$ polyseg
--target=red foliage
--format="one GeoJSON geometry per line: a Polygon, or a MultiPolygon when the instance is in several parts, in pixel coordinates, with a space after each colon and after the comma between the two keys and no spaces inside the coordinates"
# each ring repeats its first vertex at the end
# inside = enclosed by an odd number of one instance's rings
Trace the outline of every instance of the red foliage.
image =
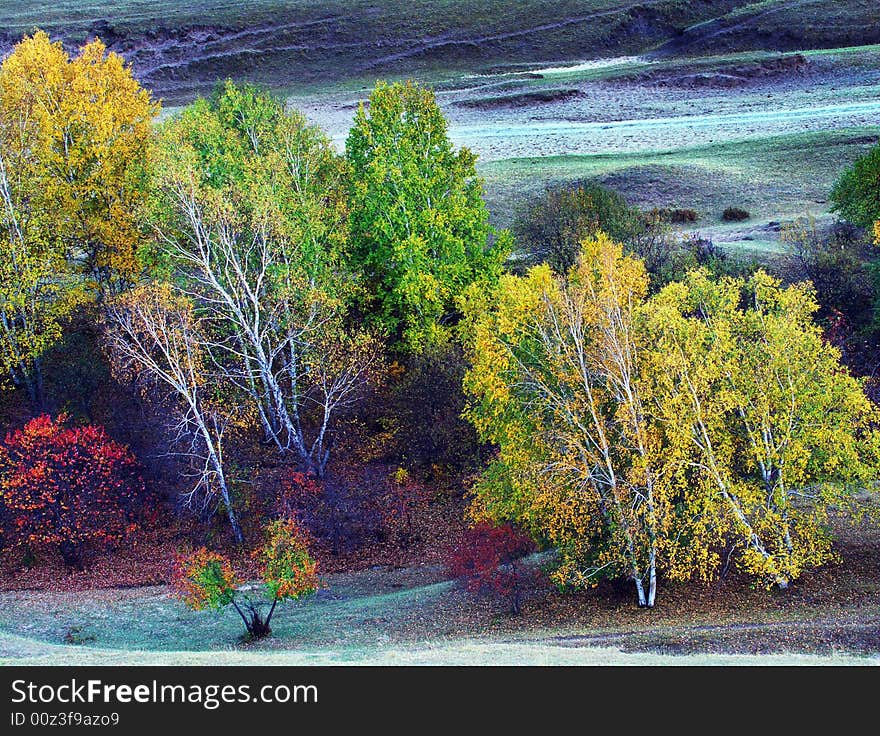
{"type": "Polygon", "coordinates": [[[107,548],[134,530],[134,508],[145,492],[137,461],[128,448],[113,441],[100,426],[68,426],[66,414],[56,419],[43,415],[31,420],[21,429],[9,433],[0,447],[0,514],[4,543],[9,546],[35,550],[52,547],[59,551],[67,565],[81,568],[85,550],[107,548]]]}
{"type": "Polygon", "coordinates": [[[279,518],[301,520],[305,510],[314,507],[321,495],[322,490],[321,484],[312,476],[298,471],[291,471],[282,481],[279,494],[276,503],[276,513],[279,518]]]}
{"type": "Polygon", "coordinates": [[[486,523],[481,523],[467,531],[460,545],[450,550],[445,562],[447,571],[452,577],[463,580],[471,592],[492,592],[509,599],[513,613],[519,613],[519,600],[517,560],[535,549],[531,539],[508,524],[496,526],[486,523]]]}

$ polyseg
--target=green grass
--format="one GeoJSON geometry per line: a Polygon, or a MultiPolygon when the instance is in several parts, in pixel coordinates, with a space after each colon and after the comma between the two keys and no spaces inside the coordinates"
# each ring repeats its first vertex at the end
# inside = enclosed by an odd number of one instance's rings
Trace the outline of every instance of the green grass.
{"type": "MultiPolygon", "coordinates": [[[[231,608],[223,611],[193,611],[170,597],[165,587],[82,597],[75,593],[58,595],[26,592],[1,595],[12,603],[0,613],[0,630],[30,639],[56,644],[64,643],[72,630],[78,639],[98,648],[168,651],[182,649],[197,651],[228,647],[236,643],[244,631],[242,621],[231,608]]],[[[376,593],[360,591],[337,579],[331,591],[323,591],[312,599],[279,604],[272,620],[273,633],[278,638],[313,648],[338,645],[357,647],[381,640],[396,631],[406,631],[409,638],[435,637],[442,622],[425,619],[422,613],[433,608],[453,585],[447,582],[376,593]]]]}
{"type": "Polygon", "coordinates": [[[681,149],[669,152],[509,159],[483,164],[480,172],[485,179],[491,209],[500,225],[508,225],[518,205],[541,190],[546,183],[560,183],[596,179],[621,192],[632,204],[645,208],[665,206],[694,208],[701,215],[696,227],[721,226],[721,213],[726,206],[739,206],[751,211],[753,222],[825,213],[829,210],[828,192],[843,168],[868,149],[880,134],[880,126],[789,135],[681,149]]]}
{"type": "Polygon", "coordinates": [[[111,650],[49,644],[0,633],[0,665],[110,666],[115,665],[188,665],[244,666],[361,665],[410,666],[414,665],[499,666],[521,665],[594,666],[598,665],[631,666],[667,665],[688,666],[791,666],[800,665],[817,666],[878,665],[878,657],[858,657],[842,654],[824,656],[789,654],[740,655],[732,654],[669,655],[650,653],[626,653],[610,647],[583,647],[559,645],[551,642],[530,642],[505,640],[463,639],[452,641],[435,641],[407,647],[333,648],[268,651],[261,650],[175,651],[111,650]]]}
{"type": "Polygon", "coordinates": [[[87,32],[97,20],[104,19],[110,27],[131,33],[155,30],[157,24],[169,28],[211,24],[237,30],[263,23],[305,22],[325,19],[339,22],[339,29],[374,29],[382,32],[375,38],[394,37],[404,30],[423,37],[444,32],[457,32],[467,36],[513,34],[538,26],[552,25],[594,14],[601,14],[598,19],[600,27],[586,30],[597,37],[600,32],[626,15],[653,12],[673,26],[682,28],[701,18],[709,18],[747,4],[742,0],[722,0],[711,3],[694,3],[679,0],[564,0],[548,3],[543,0],[333,0],[195,0],[189,3],[176,0],[108,0],[102,3],[91,0],[17,0],[0,6],[0,22],[11,32],[23,32],[36,25],[55,31],[87,32]]]}

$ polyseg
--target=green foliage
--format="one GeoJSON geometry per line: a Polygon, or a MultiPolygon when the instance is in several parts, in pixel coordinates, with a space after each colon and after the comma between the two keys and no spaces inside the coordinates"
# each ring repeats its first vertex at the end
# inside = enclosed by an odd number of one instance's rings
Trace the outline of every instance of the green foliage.
{"type": "Polygon", "coordinates": [[[814,286],[816,298],[820,306],[818,316],[827,324],[845,332],[835,336],[837,343],[855,333],[877,330],[873,323],[877,314],[877,272],[875,247],[867,243],[857,228],[841,221],[829,231],[822,230],[813,219],[801,218],[785,226],[781,233],[781,241],[786,244],[788,252],[785,274],[790,281],[809,280],[814,286]]]}
{"type": "Polygon", "coordinates": [[[171,237],[181,240],[198,238],[197,224],[230,229],[244,244],[270,237],[276,249],[270,283],[275,289],[293,288],[305,299],[310,288],[339,292],[348,282],[330,270],[338,265],[345,239],[345,207],[341,190],[342,164],[319,129],[309,125],[299,112],[285,110],[282,100],[257,87],[237,85],[228,80],[218,85],[210,99],[199,99],[161,127],[152,170],[151,197],[147,220],[157,236],[142,252],[158,276],[169,274],[187,260],[180,248],[165,242],[171,237]],[[181,207],[180,195],[185,187],[191,187],[198,214],[181,207]]]}
{"type": "Polygon", "coordinates": [[[155,154],[148,219],[155,235],[144,256],[155,278],[168,280],[191,301],[205,337],[205,348],[221,379],[211,384],[238,396],[279,452],[295,451],[314,473],[322,474],[329,457],[329,438],[335,413],[355,400],[378,353],[376,341],[347,318],[356,285],[345,255],[347,214],[344,187],[344,164],[324,134],[298,113],[286,110],[282,100],[260,89],[227,82],[219,86],[211,98],[198,100],[162,127],[155,154]]]}
{"type": "Polygon", "coordinates": [[[861,228],[870,229],[880,218],[880,144],[877,144],[861,157],[840,176],[833,188],[830,195],[834,211],[861,228]]]}
{"type": "Polygon", "coordinates": [[[631,243],[645,229],[638,210],[629,206],[622,195],[596,184],[574,184],[561,187],[548,187],[542,194],[525,205],[518,213],[512,229],[518,246],[530,264],[547,262],[556,273],[565,274],[573,266],[581,251],[581,240],[594,237],[600,230],[618,242],[631,243]]]}
{"type": "Polygon", "coordinates": [[[506,238],[493,239],[475,165],[476,156],[466,148],[455,151],[447,135],[447,124],[431,92],[412,83],[390,84],[379,82],[370,97],[369,106],[360,106],[345,146],[349,167],[350,231],[353,263],[362,275],[366,292],[362,307],[367,320],[389,334],[398,349],[414,354],[448,341],[450,324],[456,320],[456,299],[471,282],[496,279],[506,249],[506,238]]]}
{"type": "Polygon", "coordinates": [[[629,205],[620,193],[594,183],[577,183],[550,187],[519,210],[512,230],[526,266],[546,262],[557,274],[565,275],[575,264],[581,253],[583,238],[594,238],[600,231],[623,245],[626,252],[641,259],[651,277],[650,290],[655,292],[665,284],[680,278],[691,268],[703,266],[718,274],[732,274],[740,269],[741,264],[731,259],[710,241],[689,235],[679,235],[670,227],[669,222],[689,222],[696,219],[697,212],[685,209],[656,209],[643,213],[629,205]]]}
{"type": "Polygon", "coordinates": [[[239,582],[227,558],[203,547],[188,553],[177,554],[171,583],[176,597],[195,610],[213,609],[218,610],[230,605],[234,600],[239,582]]]}

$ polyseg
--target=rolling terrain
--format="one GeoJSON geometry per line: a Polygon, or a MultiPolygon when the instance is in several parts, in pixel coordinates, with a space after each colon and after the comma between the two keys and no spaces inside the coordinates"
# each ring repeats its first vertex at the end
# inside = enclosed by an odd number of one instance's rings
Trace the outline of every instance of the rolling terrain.
{"type": "Polygon", "coordinates": [[[71,46],[97,35],[132,64],[135,75],[162,100],[167,113],[210,90],[216,79],[228,77],[264,83],[285,94],[342,147],[357,104],[365,99],[377,78],[416,78],[436,89],[455,141],[477,152],[495,225],[508,226],[520,204],[547,184],[598,177],[642,207],[685,207],[697,210],[700,220],[690,228],[750,257],[773,257],[779,250],[779,221],[809,215],[828,222],[828,189],[843,168],[877,140],[880,117],[880,6],[873,0],[656,1],[596,0],[579,1],[377,0],[259,0],[244,4],[227,0],[203,0],[191,3],[112,0],[108,2],[24,0],[0,6],[1,51],[38,25],[71,46]],[[720,213],[728,206],[744,207],[754,216],[742,227],[721,224],[720,213]]]}
{"type": "Polygon", "coordinates": [[[1,49],[6,49],[36,25],[73,46],[96,34],[132,63],[140,80],[170,102],[184,102],[209,89],[218,77],[233,76],[288,89],[306,84],[368,79],[377,75],[430,75],[464,71],[484,72],[499,68],[655,52],[658,56],[710,54],[746,50],[787,50],[832,48],[880,42],[880,9],[873,0],[767,0],[755,3],[738,0],[628,0],[440,0],[256,0],[246,3],[223,0],[172,1],[115,0],[99,3],[89,0],[21,0],[0,5],[1,49]]]}
{"type": "MultiPolygon", "coordinates": [[[[550,184],[595,180],[623,194],[632,205],[695,209],[698,221],[685,227],[746,258],[767,262],[781,255],[780,233],[786,222],[809,215],[830,224],[828,193],[841,171],[880,139],[880,4],[875,0],[641,0],[486,0],[252,0],[197,0],[190,2],[131,0],[23,0],[0,3],[0,54],[38,26],[72,48],[95,35],[129,61],[138,79],[163,101],[163,116],[171,115],[225,77],[267,84],[324,129],[341,151],[354,114],[378,79],[414,78],[434,88],[455,142],[477,152],[492,222],[506,228],[526,201],[550,184]],[[746,222],[724,223],[721,212],[732,205],[750,212],[746,222]]],[[[608,588],[565,597],[545,585],[529,592],[521,619],[507,616],[500,602],[473,598],[446,579],[440,566],[428,564],[334,573],[313,601],[280,605],[270,641],[241,645],[235,613],[194,613],[174,599],[165,585],[119,588],[33,589],[9,579],[0,584],[0,664],[203,664],[514,664],[878,664],[879,533],[848,528],[839,547],[842,562],[805,575],[787,594],[767,593],[734,576],[717,585],[670,585],[653,613],[635,610],[630,593],[608,588]]]]}

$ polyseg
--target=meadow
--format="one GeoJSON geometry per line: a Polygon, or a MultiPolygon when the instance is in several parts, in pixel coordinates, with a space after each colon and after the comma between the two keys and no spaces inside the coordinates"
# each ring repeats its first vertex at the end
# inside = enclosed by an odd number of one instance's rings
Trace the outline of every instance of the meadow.
{"type": "MultiPolygon", "coordinates": [[[[96,35],[131,64],[133,75],[162,102],[161,120],[169,120],[225,77],[265,85],[326,131],[334,149],[343,154],[356,113],[379,79],[416,80],[434,91],[452,142],[475,152],[491,225],[507,229],[548,186],[599,183],[644,212],[657,208],[694,210],[696,221],[672,226],[676,234],[698,234],[745,262],[774,266],[787,254],[779,234],[794,220],[811,217],[823,229],[835,223],[829,193],[843,171],[880,141],[880,5],[874,0],[728,0],[689,2],[682,0],[501,0],[329,0],[198,0],[190,2],[131,0],[24,0],[0,5],[0,49],[4,54],[36,26],[73,48],[96,35]],[[726,222],[721,213],[732,206],[747,211],[743,222],[726,222]]],[[[170,593],[165,570],[138,559],[139,573],[107,588],[99,578],[113,558],[98,556],[97,573],[67,571],[60,586],[53,572],[16,571],[0,584],[0,664],[530,664],[859,665],[880,663],[877,525],[832,519],[839,559],[802,577],[790,592],[769,592],[736,571],[718,581],[671,584],[651,616],[633,606],[631,591],[609,582],[572,595],[537,577],[525,590],[522,616],[513,616],[492,597],[471,595],[453,581],[430,546],[432,532],[446,541],[450,524],[431,517],[410,550],[386,554],[390,541],[374,557],[333,553],[332,569],[312,599],[279,603],[270,639],[241,640],[241,621],[228,611],[192,611],[170,593]]],[[[401,431],[389,407],[402,396],[432,421],[435,414],[454,428],[423,441],[434,448],[461,429],[460,379],[451,395],[410,386],[377,401],[379,420],[352,420],[341,451],[370,458],[384,478],[400,468],[371,447],[401,431]]],[[[449,470],[439,461],[424,472],[432,500],[450,498],[460,534],[463,488],[473,480],[473,466],[449,470]]],[[[162,539],[162,555],[183,539],[220,538],[216,526],[193,531],[186,521],[162,539]]],[[[156,429],[145,424],[122,432],[132,444],[156,429]]],[[[537,574],[553,556],[547,552],[529,557],[528,568],[537,574]]],[[[90,403],[106,416],[122,391],[90,403]]],[[[147,416],[140,397],[124,396],[124,407],[147,416]]],[[[78,344],[86,354],[96,339],[89,326],[78,344]]],[[[10,401],[3,417],[20,418],[26,412],[10,401]]],[[[281,477],[273,459],[266,486],[281,477]]],[[[262,462],[267,453],[262,445],[252,454],[262,462]]],[[[125,426],[124,416],[104,421],[125,426]]]]}

